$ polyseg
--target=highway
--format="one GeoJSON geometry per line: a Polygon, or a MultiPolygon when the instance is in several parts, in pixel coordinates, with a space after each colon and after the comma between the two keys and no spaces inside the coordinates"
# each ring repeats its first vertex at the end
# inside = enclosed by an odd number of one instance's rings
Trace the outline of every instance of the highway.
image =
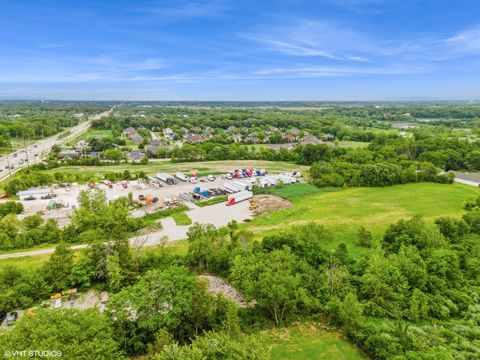
{"type": "Polygon", "coordinates": [[[54,145],[62,145],[83,134],[89,129],[93,120],[97,120],[105,116],[109,116],[114,109],[114,106],[110,110],[92,116],[87,120],[74,127],[68,129],[63,132],[41,140],[36,143],[12,153],[0,157],[0,181],[1,181],[12,175],[21,168],[40,162],[42,158],[49,153],[54,145]]]}

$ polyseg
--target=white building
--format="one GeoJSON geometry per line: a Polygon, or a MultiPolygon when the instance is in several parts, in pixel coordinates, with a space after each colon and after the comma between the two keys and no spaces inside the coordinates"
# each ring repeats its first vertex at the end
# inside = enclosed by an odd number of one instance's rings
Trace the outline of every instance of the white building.
{"type": "Polygon", "coordinates": [[[52,194],[52,190],[50,189],[30,189],[23,191],[19,191],[17,194],[18,197],[19,195],[20,200],[24,200],[32,196],[37,198],[38,197],[39,197],[47,195],[52,194]]]}

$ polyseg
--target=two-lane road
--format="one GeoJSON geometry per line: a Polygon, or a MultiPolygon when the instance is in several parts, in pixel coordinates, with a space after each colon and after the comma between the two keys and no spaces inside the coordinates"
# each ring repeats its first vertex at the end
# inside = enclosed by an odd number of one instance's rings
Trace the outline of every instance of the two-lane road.
{"type": "Polygon", "coordinates": [[[66,130],[63,132],[42,140],[25,148],[1,157],[0,158],[0,181],[8,177],[20,169],[27,166],[40,162],[42,157],[49,153],[54,145],[62,145],[85,133],[90,128],[92,120],[97,120],[105,116],[110,115],[114,108],[113,106],[111,109],[102,113],[91,116],[88,120],[83,122],[76,126],[66,130]]]}

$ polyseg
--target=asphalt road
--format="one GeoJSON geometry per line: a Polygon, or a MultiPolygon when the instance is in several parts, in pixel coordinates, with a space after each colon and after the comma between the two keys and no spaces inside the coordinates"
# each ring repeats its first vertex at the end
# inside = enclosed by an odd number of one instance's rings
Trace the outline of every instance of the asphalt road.
{"type": "Polygon", "coordinates": [[[76,126],[69,129],[64,132],[42,140],[25,148],[9,154],[0,157],[0,181],[3,180],[22,168],[40,162],[42,157],[49,153],[54,145],[62,145],[68,142],[86,132],[90,128],[92,120],[97,120],[102,117],[107,116],[114,110],[113,106],[110,110],[90,117],[87,121],[83,122],[76,126]],[[66,136],[62,137],[62,134],[65,134],[69,132],[66,136]]]}

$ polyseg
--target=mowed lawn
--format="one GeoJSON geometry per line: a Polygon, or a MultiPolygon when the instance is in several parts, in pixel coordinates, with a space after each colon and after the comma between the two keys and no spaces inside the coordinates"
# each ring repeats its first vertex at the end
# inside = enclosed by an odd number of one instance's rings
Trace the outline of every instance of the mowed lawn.
{"type": "Polygon", "coordinates": [[[88,139],[94,136],[107,137],[113,137],[113,132],[110,130],[99,130],[90,128],[89,130],[80,136],[69,142],[68,145],[72,145],[76,143],[81,140],[88,139]]]}
{"type": "Polygon", "coordinates": [[[372,232],[378,242],[387,227],[400,219],[407,219],[419,213],[426,222],[432,222],[436,218],[442,216],[461,217],[464,212],[463,207],[464,203],[480,195],[480,189],[458,184],[413,183],[380,188],[355,188],[338,190],[330,189],[319,189],[307,184],[298,184],[271,191],[292,201],[293,207],[289,209],[265,213],[259,216],[246,226],[252,231],[260,236],[268,232],[277,230],[282,227],[304,224],[312,221],[326,226],[334,232],[334,241],[325,247],[334,247],[343,241],[353,250],[363,252],[362,248],[356,247],[356,233],[361,224],[372,232]]]}
{"type": "Polygon", "coordinates": [[[219,161],[186,162],[184,163],[173,163],[169,161],[156,161],[154,160],[145,165],[123,164],[107,166],[68,166],[47,170],[49,173],[61,172],[82,171],[102,173],[107,172],[120,172],[128,169],[133,172],[138,171],[144,171],[149,174],[154,174],[157,172],[166,172],[173,173],[178,171],[188,174],[192,172],[196,172],[202,175],[208,173],[217,174],[224,173],[229,170],[241,168],[264,168],[273,173],[288,172],[299,170],[304,172],[308,171],[308,167],[286,162],[255,160],[241,160],[219,161]]]}
{"type": "Polygon", "coordinates": [[[303,324],[285,328],[269,330],[263,332],[258,335],[258,339],[264,344],[266,348],[270,348],[270,360],[302,360],[306,359],[313,360],[348,360],[367,359],[360,350],[343,338],[341,334],[336,331],[328,331],[309,324],[303,324]]]}

